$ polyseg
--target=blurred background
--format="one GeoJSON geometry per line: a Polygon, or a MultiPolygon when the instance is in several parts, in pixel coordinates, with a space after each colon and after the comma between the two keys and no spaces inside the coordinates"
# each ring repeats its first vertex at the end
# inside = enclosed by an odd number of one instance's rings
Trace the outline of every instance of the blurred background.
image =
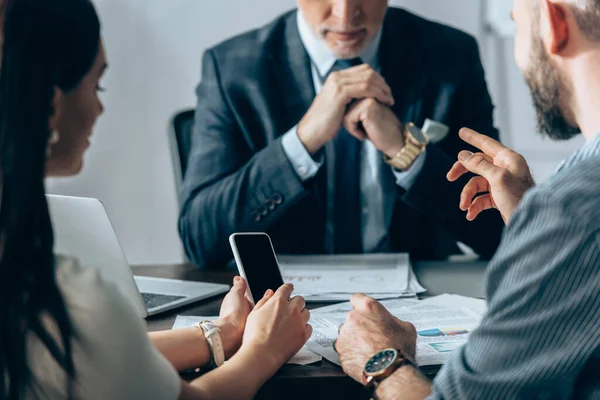
{"type": "MultiPolygon", "coordinates": [[[[97,127],[83,173],[76,178],[48,180],[48,189],[52,193],[99,198],[106,207],[130,264],[159,264],[181,262],[183,257],[177,230],[178,204],[168,138],[169,122],[175,112],[195,106],[195,89],[200,77],[200,60],[204,50],[233,35],[264,25],[278,15],[296,6],[296,0],[95,0],[103,25],[103,34],[110,67],[102,84],[108,91],[102,95],[106,110],[97,127]]],[[[502,141],[527,157],[538,183],[550,176],[557,164],[583,143],[581,138],[565,143],[554,143],[535,135],[535,117],[524,81],[513,61],[513,40],[510,33],[511,25],[507,19],[512,1],[506,0],[391,0],[389,5],[404,7],[427,18],[443,22],[466,31],[478,38],[487,75],[488,85],[496,107],[496,125],[500,128],[502,141]]]]}

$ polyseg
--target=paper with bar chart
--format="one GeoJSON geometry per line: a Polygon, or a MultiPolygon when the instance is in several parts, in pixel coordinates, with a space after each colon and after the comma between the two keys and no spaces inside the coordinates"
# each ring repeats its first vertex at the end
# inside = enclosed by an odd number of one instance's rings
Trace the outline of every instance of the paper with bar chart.
{"type": "MultiPolygon", "coordinates": [[[[452,352],[466,343],[470,334],[480,323],[482,316],[469,308],[463,307],[453,308],[450,302],[447,307],[425,301],[416,301],[399,299],[386,302],[382,302],[393,315],[405,321],[411,322],[417,328],[417,342],[416,361],[419,366],[442,365],[452,352]]],[[[339,326],[345,321],[345,317],[351,308],[348,302],[327,307],[311,310],[311,322],[313,326],[313,334],[307,344],[308,348],[330,361],[339,365],[339,358],[333,347],[333,342],[337,338],[339,326]]]]}

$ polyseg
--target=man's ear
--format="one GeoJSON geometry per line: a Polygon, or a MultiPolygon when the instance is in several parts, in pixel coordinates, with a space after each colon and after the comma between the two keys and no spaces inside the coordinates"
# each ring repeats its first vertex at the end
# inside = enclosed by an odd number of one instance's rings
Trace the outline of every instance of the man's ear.
{"type": "Polygon", "coordinates": [[[568,22],[569,10],[564,3],[553,0],[540,0],[540,19],[541,33],[547,53],[553,55],[560,54],[567,46],[571,37],[568,22]]]}
{"type": "Polygon", "coordinates": [[[63,96],[63,92],[57,87],[55,87],[51,105],[51,113],[49,117],[49,128],[51,132],[58,130],[58,123],[60,116],[62,105],[63,96]]]}

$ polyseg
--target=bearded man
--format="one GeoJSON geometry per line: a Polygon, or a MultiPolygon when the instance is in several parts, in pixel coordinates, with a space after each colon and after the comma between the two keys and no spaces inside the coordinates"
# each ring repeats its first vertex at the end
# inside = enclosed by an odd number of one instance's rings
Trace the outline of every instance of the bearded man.
{"type": "Polygon", "coordinates": [[[355,379],[368,385],[378,399],[595,399],[600,398],[600,379],[595,367],[600,361],[600,211],[600,0],[514,0],[513,15],[517,27],[515,56],[531,90],[541,131],[553,139],[566,140],[582,132],[588,142],[559,167],[555,175],[543,184],[535,187],[524,158],[489,138],[467,129],[461,130],[462,139],[480,149],[481,153],[461,152],[447,179],[453,181],[468,171],[478,174],[463,189],[460,207],[473,219],[486,209],[498,208],[507,224],[501,246],[488,267],[487,280],[488,311],[479,328],[472,333],[466,345],[455,351],[432,383],[414,366],[416,333],[412,324],[394,318],[377,302],[363,295],[352,298],[354,309],[341,329],[336,345],[344,370],[355,379]]]}

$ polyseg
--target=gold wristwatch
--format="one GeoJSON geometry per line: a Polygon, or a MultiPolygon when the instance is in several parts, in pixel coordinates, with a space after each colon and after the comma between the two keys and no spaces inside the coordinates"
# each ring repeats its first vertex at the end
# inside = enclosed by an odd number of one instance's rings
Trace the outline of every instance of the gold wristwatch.
{"type": "Polygon", "coordinates": [[[391,158],[384,154],[384,158],[385,162],[396,169],[404,171],[408,169],[413,164],[416,159],[425,149],[429,141],[428,135],[412,123],[404,124],[403,132],[405,140],[405,146],[392,158],[391,158]]]}

